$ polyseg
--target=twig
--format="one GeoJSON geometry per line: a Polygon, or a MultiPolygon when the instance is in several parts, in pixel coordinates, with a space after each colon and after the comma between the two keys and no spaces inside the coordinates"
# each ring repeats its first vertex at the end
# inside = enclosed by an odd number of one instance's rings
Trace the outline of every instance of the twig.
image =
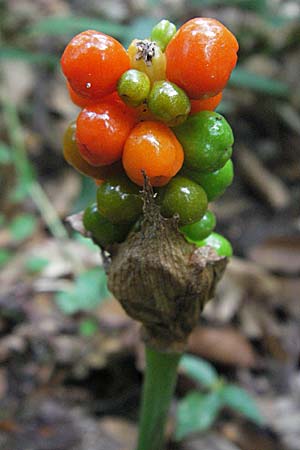
{"type": "Polygon", "coordinates": [[[289,191],[282,181],[264,167],[254,153],[244,146],[238,151],[237,159],[238,167],[246,182],[261,195],[261,196],[274,210],[280,210],[286,208],[290,203],[290,195],[289,191]]]}

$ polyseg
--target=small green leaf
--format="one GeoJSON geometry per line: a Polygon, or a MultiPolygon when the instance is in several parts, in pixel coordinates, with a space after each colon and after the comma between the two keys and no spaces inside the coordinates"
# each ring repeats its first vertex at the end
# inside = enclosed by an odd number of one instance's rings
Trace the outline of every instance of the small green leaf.
{"type": "Polygon", "coordinates": [[[219,379],[218,374],[214,367],[209,363],[201,358],[190,355],[184,355],[181,360],[180,364],[180,368],[190,377],[195,381],[199,383],[205,387],[210,388],[217,383],[219,379]]]}
{"type": "Polygon", "coordinates": [[[0,165],[6,165],[12,162],[12,158],[11,151],[10,147],[3,142],[0,141],[0,165]]]}
{"type": "Polygon", "coordinates": [[[107,282],[106,275],[103,269],[95,268],[82,273],[77,277],[71,290],[58,293],[56,299],[58,305],[65,314],[73,314],[79,311],[83,311],[90,310],[98,306],[103,300],[108,298],[110,294],[107,288],[107,282]]]}
{"type": "Polygon", "coordinates": [[[25,265],[26,270],[32,273],[37,273],[41,271],[49,264],[49,260],[45,258],[39,257],[31,257],[26,260],[25,265]]]}
{"type": "Polygon", "coordinates": [[[24,213],[19,215],[11,222],[9,226],[10,232],[13,238],[17,241],[22,241],[30,237],[34,233],[35,229],[36,231],[37,221],[34,215],[24,213]]]}
{"type": "Polygon", "coordinates": [[[91,309],[97,306],[101,301],[109,296],[109,292],[107,288],[107,282],[106,275],[103,269],[96,268],[91,270],[90,270],[83,273],[77,278],[76,283],[76,292],[79,297],[82,298],[82,305],[87,309],[91,309]]]}
{"type": "Polygon", "coordinates": [[[221,388],[219,392],[224,406],[227,406],[242,414],[246,417],[251,420],[257,424],[261,425],[264,421],[264,420],[255,402],[251,396],[242,388],[233,384],[227,384],[221,388]]]}
{"type": "Polygon", "coordinates": [[[77,212],[85,209],[87,205],[95,201],[97,187],[94,181],[90,178],[85,176],[81,176],[81,189],[78,197],[73,205],[72,209],[72,213],[76,213],[77,212]]]}
{"type": "Polygon", "coordinates": [[[58,306],[65,314],[70,315],[75,313],[81,310],[80,303],[80,301],[76,295],[73,291],[62,291],[57,294],[55,299],[58,306]]]}
{"type": "Polygon", "coordinates": [[[41,20],[33,25],[27,32],[41,35],[48,34],[46,35],[72,34],[76,34],[89,29],[101,31],[101,32],[121,38],[125,37],[129,28],[128,26],[89,17],[78,17],[69,15],[64,17],[58,16],[52,16],[41,20]]]}
{"type": "Polygon", "coordinates": [[[5,266],[9,261],[12,257],[13,255],[11,251],[4,249],[0,249],[0,268],[5,266]]]}
{"type": "Polygon", "coordinates": [[[20,203],[29,195],[30,187],[31,183],[24,177],[20,176],[17,180],[17,182],[14,188],[10,193],[9,197],[10,201],[14,204],[20,203]]]}
{"type": "Polygon", "coordinates": [[[99,253],[99,246],[98,246],[95,244],[93,242],[90,238],[84,236],[78,232],[74,232],[72,236],[74,239],[75,240],[81,243],[87,247],[92,251],[96,253],[99,253]]]}
{"type": "Polygon", "coordinates": [[[79,327],[79,331],[81,335],[86,337],[90,337],[96,334],[97,330],[98,330],[98,326],[95,320],[89,319],[85,319],[81,321],[79,327]]]}
{"type": "Polygon", "coordinates": [[[281,81],[268,78],[248,71],[248,70],[241,68],[236,68],[233,72],[230,79],[230,84],[234,86],[240,87],[244,87],[249,89],[269,95],[281,97],[287,97],[289,93],[289,88],[287,84],[281,81]]]}
{"type": "Polygon", "coordinates": [[[177,419],[175,436],[177,440],[180,440],[190,433],[201,432],[208,430],[212,425],[216,419],[222,403],[218,392],[212,392],[207,394],[203,394],[196,391],[193,391],[180,401],[177,410],[177,419]]]}

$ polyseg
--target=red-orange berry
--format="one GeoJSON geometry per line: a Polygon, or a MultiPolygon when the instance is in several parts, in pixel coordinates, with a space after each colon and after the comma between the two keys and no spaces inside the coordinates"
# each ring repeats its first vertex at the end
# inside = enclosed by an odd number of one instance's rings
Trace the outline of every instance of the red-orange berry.
{"type": "Polygon", "coordinates": [[[83,108],[87,106],[92,106],[90,105],[95,104],[95,100],[91,99],[87,97],[84,97],[76,93],[73,89],[68,81],[67,82],[67,87],[71,101],[77,106],[81,108],[83,108]]]}
{"type": "Polygon", "coordinates": [[[191,105],[191,109],[190,114],[194,114],[201,111],[214,111],[220,103],[222,99],[222,92],[221,92],[215,96],[198,100],[192,100],[190,101],[191,105]]]}
{"type": "Polygon", "coordinates": [[[120,77],[130,66],[130,62],[129,57],[124,47],[115,39],[100,32],[93,30],[87,30],[75,36],[70,42],[65,49],[61,59],[61,63],[62,69],[72,88],[78,95],[92,99],[98,99],[111,93],[116,90],[117,82],[120,77]]]}
{"type": "Polygon", "coordinates": [[[121,158],[125,142],[130,132],[137,121],[137,114],[134,110],[123,103],[119,98],[113,94],[104,99],[95,105],[83,109],[77,119],[77,126],[76,137],[81,156],[91,164],[95,166],[101,166],[111,164],[121,158]]]}
{"type": "Polygon", "coordinates": [[[175,176],[182,166],[184,157],[183,150],[181,145],[172,131],[163,123],[152,121],[146,121],[138,124],[131,132],[125,144],[122,160],[124,168],[129,178],[138,185],[142,186],[144,181],[143,172],[147,175],[152,186],[162,186],[168,183],[173,176],[175,176]]]}
{"type": "Polygon", "coordinates": [[[238,43],[235,37],[225,26],[215,19],[205,18],[194,18],[184,24],[170,41],[166,49],[166,57],[167,63],[166,72],[168,80],[180,86],[192,99],[197,99],[214,96],[223,90],[229,79],[231,73],[236,64],[237,60],[238,43]]]}

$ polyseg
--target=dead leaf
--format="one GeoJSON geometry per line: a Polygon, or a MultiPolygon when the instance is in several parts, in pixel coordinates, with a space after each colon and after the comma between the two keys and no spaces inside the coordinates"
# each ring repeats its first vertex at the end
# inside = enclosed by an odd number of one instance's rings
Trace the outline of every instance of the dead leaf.
{"type": "Polygon", "coordinates": [[[106,301],[101,304],[97,312],[98,317],[102,327],[113,329],[119,329],[133,325],[133,321],[126,313],[120,304],[116,299],[112,298],[108,300],[110,301],[106,301]]]}
{"type": "Polygon", "coordinates": [[[123,419],[121,419],[110,417],[106,417],[100,421],[99,426],[100,431],[105,435],[107,435],[111,440],[116,442],[115,450],[130,450],[134,448],[136,441],[137,435],[137,431],[136,426],[123,419]]]}
{"type": "Polygon", "coordinates": [[[60,217],[64,217],[69,214],[71,205],[74,203],[79,194],[80,188],[80,178],[75,170],[68,170],[63,171],[60,177],[53,179],[46,184],[44,184],[45,189],[50,199],[53,206],[57,212],[60,217]]]}
{"type": "Polygon", "coordinates": [[[83,224],[83,217],[84,211],[81,211],[81,212],[74,214],[71,215],[66,218],[66,220],[71,226],[74,230],[85,236],[87,233],[85,228],[83,224]]]}
{"type": "Polygon", "coordinates": [[[231,422],[229,423],[225,423],[221,428],[224,435],[225,436],[242,450],[289,450],[281,441],[279,436],[274,432],[270,429],[266,427],[262,428],[248,421],[242,420],[235,423],[231,422]]]}
{"type": "Polygon", "coordinates": [[[227,327],[217,328],[205,326],[198,326],[192,333],[188,342],[188,351],[206,359],[223,364],[251,368],[255,367],[257,363],[257,357],[249,341],[237,330],[231,327],[227,327]]]}
{"type": "Polygon", "coordinates": [[[186,441],[184,449],[187,450],[240,450],[233,443],[229,442],[226,438],[221,436],[216,433],[209,433],[202,436],[197,436],[186,441]]]}
{"type": "Polygon", "coordinates": [[[259,264],[266,269],[284,274],[291,275],[300,274],[300,235],[295,236],[288,236],[274,237],[266,240],[251,249],[249,253],[250,259],[259,264]]]}

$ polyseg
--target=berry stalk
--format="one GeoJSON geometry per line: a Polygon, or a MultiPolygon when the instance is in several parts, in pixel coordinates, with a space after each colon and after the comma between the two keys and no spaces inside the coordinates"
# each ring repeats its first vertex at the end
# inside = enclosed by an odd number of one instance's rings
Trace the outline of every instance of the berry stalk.
{"type": "Polygon", "coordinates": [[[182,353],[166,353],[158,351],[146,346],[146,366],[141,409],[139,432],[138,442],[136,450],[162,450],[164,442],[164,433],[167,416],[169,408],[175,387],[177,375],[177,367],[182,353]]]}

